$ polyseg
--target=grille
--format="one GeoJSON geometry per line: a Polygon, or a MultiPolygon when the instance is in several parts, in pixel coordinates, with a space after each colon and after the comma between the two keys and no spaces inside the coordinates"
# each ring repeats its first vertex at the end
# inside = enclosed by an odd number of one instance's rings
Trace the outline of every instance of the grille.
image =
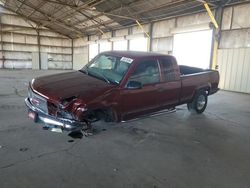
{"type": "Polygon", "coordinates": [[[32,104],[32,105],[36,107],[45,113],[48,114],[47,100],[39,95],[34,93],[29,87],[29,92],[28,94],[30,101],[32,104]]]}

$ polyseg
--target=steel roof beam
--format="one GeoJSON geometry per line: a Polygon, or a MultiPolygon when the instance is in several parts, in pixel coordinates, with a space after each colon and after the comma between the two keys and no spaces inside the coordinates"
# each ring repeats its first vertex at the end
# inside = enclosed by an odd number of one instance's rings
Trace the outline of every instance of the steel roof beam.
{"type": "MultiPolygon", "coordinates": [[[[185,2],[188,0],[179,0],[179,1],[168,3],[170,2],[163,4],[165,5],[160,5],[160,6],[145,10],[140,11],[135,13],[130,16],[125,16],[121,15],[113,14],[109,12],[101,12],[96,10],[92,10],[85,8],[86,10],[99,12],[101,14],[99,14],[93,17],[96,18],[97,18],[104,15],[116,17],[126,19],[132,20],[136,20],[136,18],[135,18],[138,14],[142,14],[146,12],[159,9],[163,7],[177,4],[177,5],[181,3],[185,2]]],[[[120,9],[129,8],[131,4],[130,5],[125,7],[121,7],[117,9],[115,9],[115,11],[119,11],[120,9]]],[[[89,20],[85,19],[85,20],[81,20],[83,21],[79,23],[75,23],[73,24],[78,24],[83,23],[89,20]]],[[[191,2],[190,0],[188,1],[190,2],[191,2]]]]}
{"type": "MultiPolygon", "coordinates": [[[[31,8],[38,12],[47,18],[49,20],[42,20],[41,18],[40,22],[42,22],[42,27],[49,25],[53,23],[64,28],[69,30],[74,31],[79,34],[81,35],[83,34],[82,31],[75,27],[71,25],[67,25],[67,24],[48,15],[39,9],[32,5],[30,5],[24,2],[24,6],[25,4],[26,6],[31,8]]],[[[32,20],[31,18],[26,16],[27,18],[32,20]]],[[[16,0],[20,2],[22,0],[16,0]]]]}
{"type": "Polygon", "coordinates": [[[16,12],[20,11],[19,10],[23,5],[23,3],[27,0],[22,0],[24,1],[20,2],[20,4],[15,11],[16,12]]]}

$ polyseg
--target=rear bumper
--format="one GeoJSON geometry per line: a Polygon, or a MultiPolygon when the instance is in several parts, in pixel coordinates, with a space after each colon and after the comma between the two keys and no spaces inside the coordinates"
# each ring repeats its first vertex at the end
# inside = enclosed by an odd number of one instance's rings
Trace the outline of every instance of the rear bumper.
{"type": "Polygon", "coordinates": [[[35,121],[36,123],[40,123],[44,125],[42,126],[47,129],[52,131],[57,130],[62,130],[56,132],[68,131],[72,132],[73,131],[77,131],[82,129],[85,124],[85,123],[77,121],[64,118],[57,118],[53,116],[47,114],[42,111],[31,104],[29,98],[26,98],[25,101],[26,106],[27,106],[29,111],[33,112],[37,115],[35,121]]]}

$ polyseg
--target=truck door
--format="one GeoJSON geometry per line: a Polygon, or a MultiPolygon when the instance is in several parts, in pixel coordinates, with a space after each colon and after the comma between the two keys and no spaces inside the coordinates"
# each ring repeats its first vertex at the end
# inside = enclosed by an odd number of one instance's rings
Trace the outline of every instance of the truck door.
{"type": "Polygon", "coordinates": [[[154,59],[148,60],[143,60],[138,63],[130,76],[124,89],[121,90],[121,98],[120,104],[122,104],[122,109],[123,119],[130,119],[144,114],[149,113],[159,106],[158,97],[159,99],[157,88],[160,81],[160,75],[159,62],[154,59]],[[137,83],[141,83],[141,88],[134,89],[128,87],[128,84],[132,82],[137,83]]]}
{"type": "Polygon", "coordinates": [[[179,68],[174,58],[170,57],[161,57],[163,58],[159,58],[159,59],[163,81],[160,85],[160,88],[158,88],[159,94],[160,105],[165,108],[168,107],[172,107],[176,106],[179,102],[179,100],[181,89],[181,84],[180,77],[179,68]]]}

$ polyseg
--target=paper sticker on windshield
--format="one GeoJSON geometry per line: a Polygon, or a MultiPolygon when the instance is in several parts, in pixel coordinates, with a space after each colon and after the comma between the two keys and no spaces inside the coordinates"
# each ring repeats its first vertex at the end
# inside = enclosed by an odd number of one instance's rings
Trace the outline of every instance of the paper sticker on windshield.
{"type": "Polygon", "coordinates": [[[131,63],[133,62],[133,59],[125,57],[122,57],[120,61],[122,61],[130,64],[131,63]]]}

